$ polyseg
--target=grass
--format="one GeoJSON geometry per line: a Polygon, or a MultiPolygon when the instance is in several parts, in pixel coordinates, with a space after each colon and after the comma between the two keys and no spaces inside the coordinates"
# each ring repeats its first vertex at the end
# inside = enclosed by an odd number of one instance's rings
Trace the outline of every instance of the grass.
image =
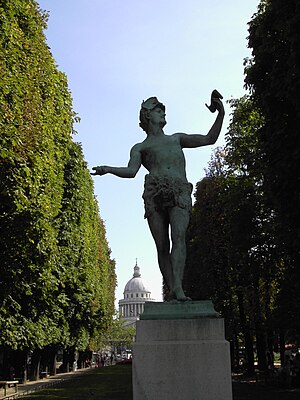
{"type": "Polygon", "coordinates": [[[73,379],[66,380],[59,386],[46,389],[40,391],[29,395],[22,399],[45,400],[52,400],[56,399],[65,400],[104,400],[132,400],[132,384],[131,365],[117,365],[109,367],[92,369],[91,372],[82,374],[73,379]]]}
{"type": "MultiPolygon", "coordinates": [[[[64,400],[132,400],[133,396],[132,389],[132,370],[131,365],[117,365],[109,367],[91,369],[90,371],[64,381],[59,386],[53,387],[39,391],[22,398],[36,400],[53,400],[57,399],[64,400]]],[[[233,400],[300,400],[300,393],[299,389],[287,389],[276,386],[268,386],[249,379],[245,380],[233,381],[233,400]]]]}

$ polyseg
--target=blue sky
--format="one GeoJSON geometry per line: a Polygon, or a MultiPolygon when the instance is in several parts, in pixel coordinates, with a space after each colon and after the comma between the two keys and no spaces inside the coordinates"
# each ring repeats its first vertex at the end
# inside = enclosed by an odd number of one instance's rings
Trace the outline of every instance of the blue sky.
{"type": "MultiPolygon", "coordinates": [[[[82,143],[85,158],[90,168],[97,165],[126,166],[130,149],[134,144],[143,140],[145,136],[138,124],[140,104],[149,97],[155,96],[166,105],[166,135],[178,132],[206,134],[214,121],[216,115],[209,112],[205,106],[210,100],[211,91],[216,88],[223,94],[224,101],[242,96],[245,92],[243,85],[243,59],[251,55],[247,47],[248,23],[257,9],[258,0],[222,0],[216,1],[188,0],[38,0],[41,9],[49,12],[48,28],[45,32],[48,44],[60,70],[66,73],[75,111],[80,115],[81,122],[75,126],[78,133],[73,140],[82,143]]],[[[137,258],[145,284],[156,300],[161,300],[161,277],[156,256],[156,250],[144,216],[142,197],[144,176],[147,172],[142,168],[134,179],[121,179],[111,175],[94,177],[95,191],[99,204],[100,214],[106,225],[107,237],[116,265],[118,283],[116,299],[122,298],[124,286],[130,278],[137,258]]],[[[226,116],[220,138],[214,146],[185,150],[188,180],[194,185],[204,177],[206,168],[214,148],[225,144],[224,138],[230,118],[230,107],[225,103],[226,116]]]]}

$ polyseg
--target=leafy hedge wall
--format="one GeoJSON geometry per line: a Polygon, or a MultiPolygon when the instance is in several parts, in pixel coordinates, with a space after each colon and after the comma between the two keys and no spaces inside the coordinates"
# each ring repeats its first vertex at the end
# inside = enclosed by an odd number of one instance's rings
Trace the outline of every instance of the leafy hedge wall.
{"type": "Polygon", "coordinates": [[[18,349],[34,349],[57,343],[85,348],[93,332],[108,325],[113,313],[114,292],[116,283],[114,265],[106,239],[104,226],[98,212],[98,207],[93,192],[93,185],[80,146],[72,141],[73,127],[76,116],[72,108],[72,100],[65,75],[59,71],[47,45],[43,31],[46,27],[47,17],[33,0],[2,0],[0,7],[0,210],[0,345],[18,349]]]}

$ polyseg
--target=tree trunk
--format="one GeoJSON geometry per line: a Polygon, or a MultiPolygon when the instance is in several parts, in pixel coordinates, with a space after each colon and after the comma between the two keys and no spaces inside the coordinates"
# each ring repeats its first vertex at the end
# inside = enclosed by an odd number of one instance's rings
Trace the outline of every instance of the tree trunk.
{"type": "Polygon", "coordinates": [[[265,330],[261,324],[257,323],[256,328],[256,339],[257,349],[258,367],[259,371],[261,371],[266,372],[267,368],[267,362],[266,358],[267,350],[267,346],[265,330]]]}
{"type": "Polygon", "coordinates": [[[244,308],[244,296],[242,292],[238,291],[237,293],[239,310],[241,325],[245,343],[245,352],[247,364],[246,366],[248,374],[253,374],[254,372],[254,360],[253,343],[250,332],[249,325],[247,322],[247,320],[244,308]]]}
{"type": "Polygon", "coordinates": [[[39,349],[35,349],[37,350],[34,350],[31,357],[30,372],[29,379],[32,380],[39,380],[40,378],[40,374],[41,356],[41,350],[39,349]]]}
{"type": "Polygon", "coordinates": [[[69,354],[70,370],[74,371],[74,364],[76,360],[75,359],[75,348],[73,347],[71,347],[69,353],[69,354]]]}
{"type": "Polygon", "coordinates": [[[69,372],[70,370],[70,357],[69,350],[70,352],[69,348],[65,349],[64,348],[63,354],[63,358],[62,371],[65,372],[69,372]]]}
{"type": "Polygon", "coordinates": [[[53,348],[53,349],[50,350],[49,357],[49,363],[50,363],[49,367],[49,371],[51,376],[55,376],[56,374],[56,370],[57,354],[57,350],[53,348]]]}
{"type": "Polygon", "coordinates": [[[267,356],[268,354],[267,361],[267,368],[271,370],[275,369],[274,368],[274,341],[275,343],[274,333],[275,332],[270,329],[269,328],[267,335],[267,356]]]}
{"type": "Polygon", "coordinates": [[[281,367],[283,367],[284,363],[285,344],[285,334],[284,330],[280,329],[279,335],[280,349],[280,357],[281,367]]]}
{"type": "Polygon", "coordinates": [[[234,337],[233,338],[234,342],[233,347],[233,358],[232,360],[234,368],[238,371],[239,367],[239,346],[238,335],[235,329],[234,333],[234,337]]]}
{"type": "Polygon", "coordinates": [[[86,367],[85,363],[87,358],[87,353],[84,351],[80,351],[79,353],[78,364],[78,368],[81,369],[82,369],[86,367]]]}

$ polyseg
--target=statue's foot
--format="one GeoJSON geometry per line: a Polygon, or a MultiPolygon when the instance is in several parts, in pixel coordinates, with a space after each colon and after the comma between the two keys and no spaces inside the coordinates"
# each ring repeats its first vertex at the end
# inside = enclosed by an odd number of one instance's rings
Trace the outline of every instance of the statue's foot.
{"type": "Polygon", "coordinates": [[[176,299],[181,302],[192,301],[192,299],[191,298],[187,296],[183,296],[183,297],[176,299]]]}
{"type": "Polygon", "coordinates": [[[176,297],[174,293],[171,291],[170,291],[167,296],[166,299],[167,302],[172,302],[176,301],[176,297]]]}
{"type": "Polygon", "coordinates": [[[186,302],[184,301],[189,301],[193,300],[191,298],[186,296],[184,293],[182,288],[180,287],[178,287],[173,290],[174,297],[178,300],[176,301],[186,302]]]}

